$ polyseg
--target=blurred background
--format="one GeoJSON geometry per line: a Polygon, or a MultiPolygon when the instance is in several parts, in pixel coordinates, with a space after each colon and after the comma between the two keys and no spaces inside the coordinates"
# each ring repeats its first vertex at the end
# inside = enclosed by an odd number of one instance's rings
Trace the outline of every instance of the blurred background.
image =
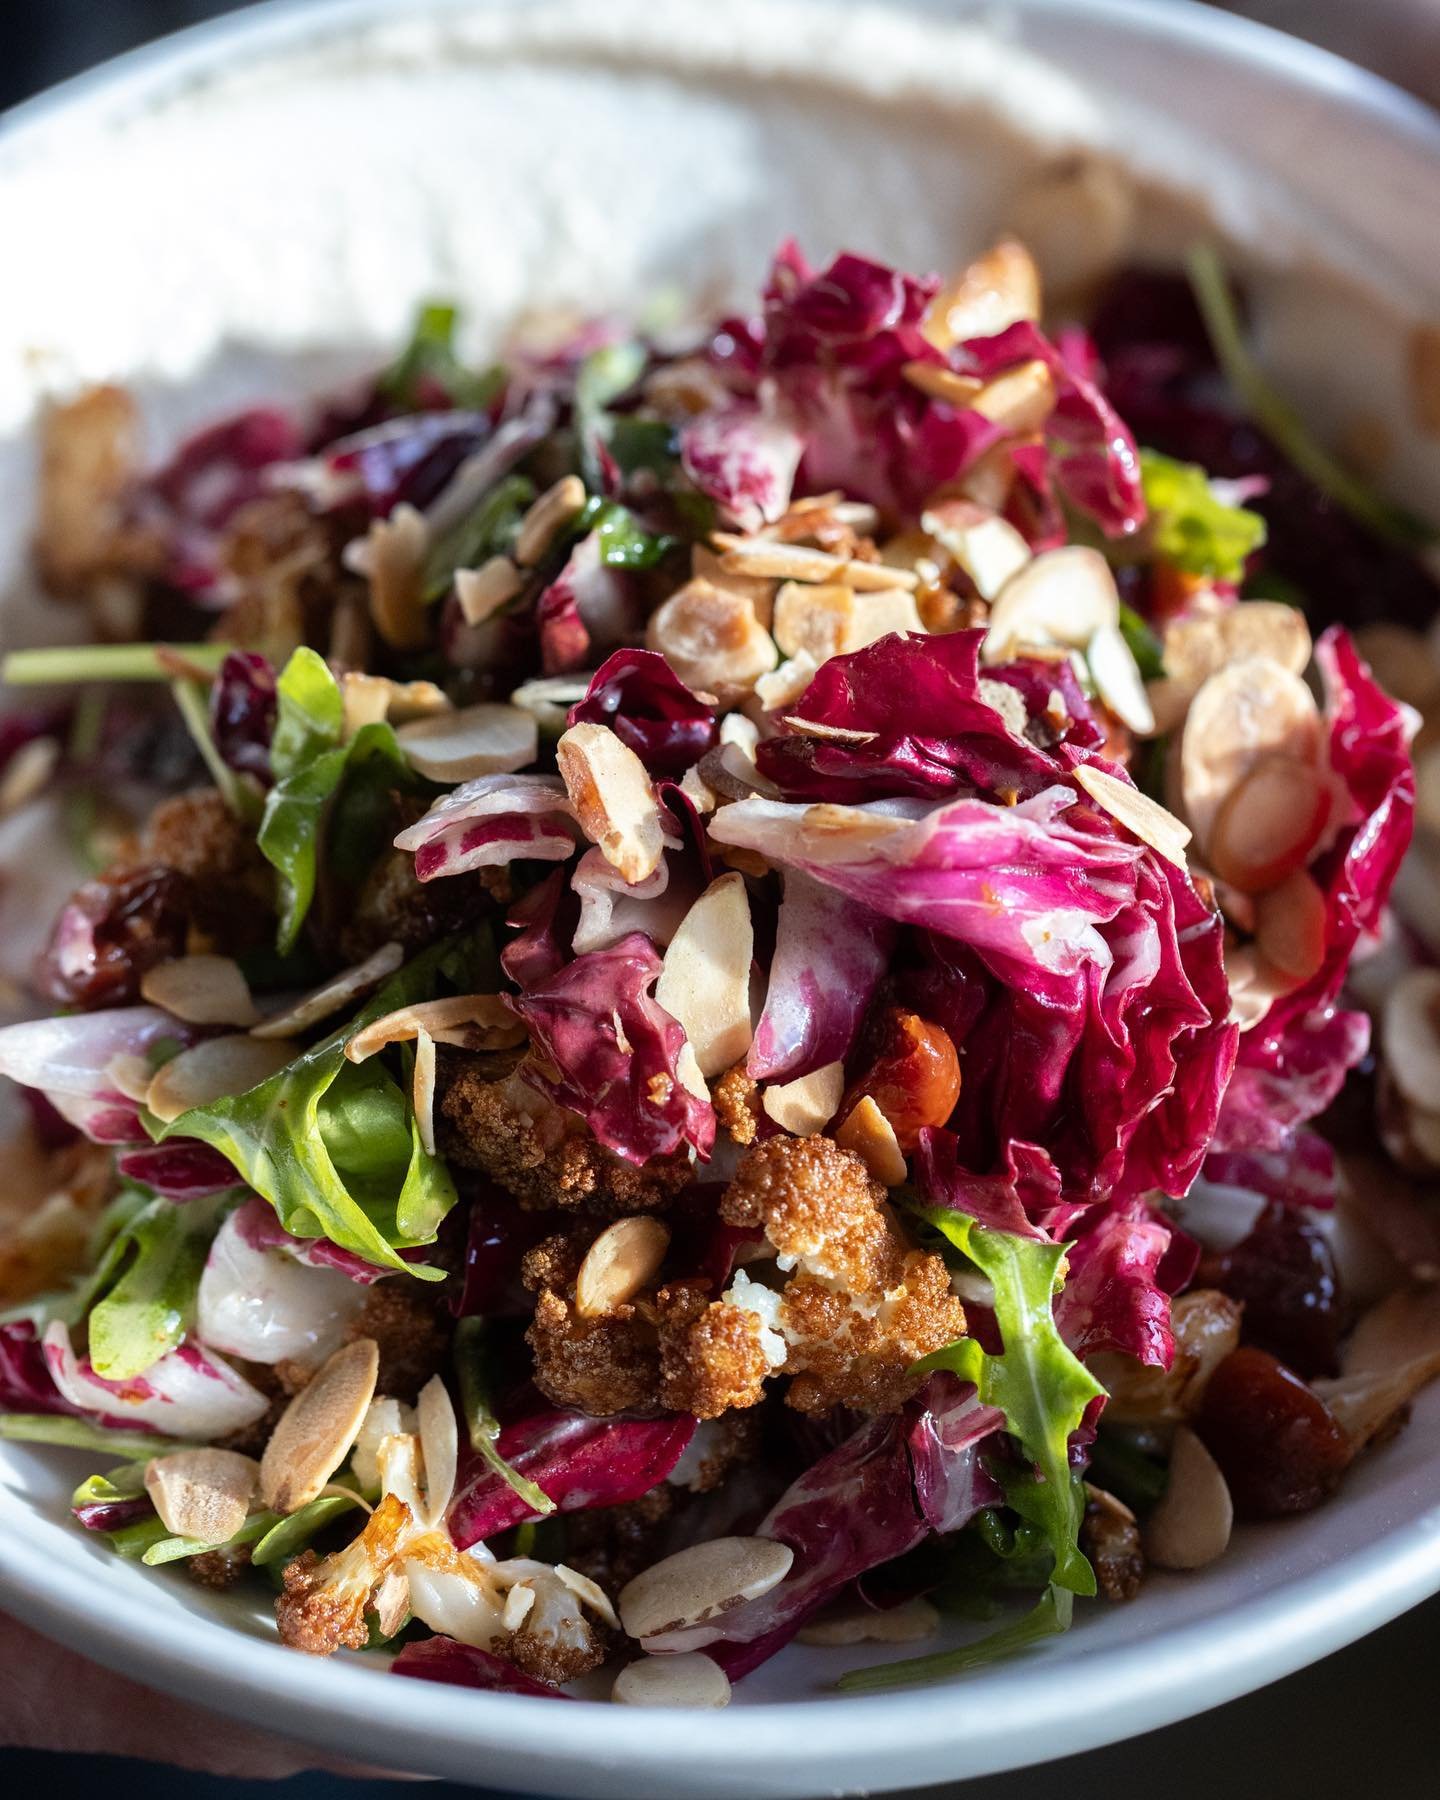
{"type": "MultiPolygon", "coordinates": [[[[1436,1792],[1433,1734],[1435,1645],[1440,1635],[1439,1597],[1366,1640],[1306,1671],[1210,1714],[1122,1745],[1003,1777],[1004,1800],[1112,1800],[1131,1793],[1164,1795],[1166,1800],[1324,1800],[1379,1788],[1389,1800],[1419,1800],[1436,1792]]],[[[0,0],[0,109],[166,32],[236,9],[236,0],[0,0]]],[[[0,1748],[0,1794],[44,1793],[51,1800],[135,1794],[159,1800],[380,1800],[397,1792],[394,1784],[310,1771],[283,1781],[246,1782],[116,1759],[0,1748]]],[[[1435,103],[1440,101],[1440,0],[1251,0],[1229,8],[1336,50],[1435,103]]],[[[1003,1789],[1001,1779],[924,1790],[929,1796],[977,1800],[1003,1789]]],[[[480,1794],[507,1800],[490,1790],[433,1783],[423,1791],[437,1800],[480,1794]]],[[[0,1618],[0,1685],[3,1681],[4,1621],[0,1618]]],[[[0,1747],[8,1725],[0,1705],[0,1747]]]]}

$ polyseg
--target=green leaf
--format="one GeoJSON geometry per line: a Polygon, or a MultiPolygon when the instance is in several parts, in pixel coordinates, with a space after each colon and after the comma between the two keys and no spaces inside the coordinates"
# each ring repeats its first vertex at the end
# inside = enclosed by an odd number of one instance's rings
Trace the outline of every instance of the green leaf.
{"type": "Polygon", "coordinates": [[[543,1515],[553,1513],[556,1505],[535,1482],[516,1471],[495,1449],[500,1427],[493,1409],[490,1374],[490,1333],[484,1319],[469,1316],[456,1322],[453,1350],[459,1390],[461,1415],[467,1429],[471,1447],[532,1510],[543,1515]]]}
{"type": "Polygon", "coordinates": [[[1135,661],[1142,680],[1149,681],[1162,678],[1165,674],[1161,641],[1144,619],[1130,607],[1121,602],[1119,610],[1119,627],[1121,634],[1135,661]]]}
{"type": "Polygon", "coordinates": [[[536,496],[535,484],[526,477],[512,474],[485,495],[478,505],[433,543],[427,553],[422,578],[422,589],[426,602],[436,601],[446,593],[458,568],[477,567],[492,556],[508,551],[516,536],[524,513],[536,496]]]}
{"type": "Polygon", "coordinates": [[[841,1677],[837,1685],[845,1691],[871,1691],[969,1673],[1020,1652],[1047,1637],[1065,1632],[1071,1624],[1074,1597],[1068,1590],[1052,1584],[1030,1612],[975,1643],[947,1651],[851,1671],[841,1677]]]}
{"type": "Polygon", "coordinates": [[[1224,265],[1212,245],[1195,245],[1187,260],[1191,286],[1219,365],[1244,409],[1297,469],[1360,523],[1381,537],[1406,549],[1420,549],[1436,540],[1435,528],[1407,510],[1385,501],[1343,466],[1313,438],[1296,410],[1279,394],[1256,363],[1246,345],[1224,265]]]}
{"type": "Polygon", "coordinates": [[[574,522],[573,533],[578,537],[594,532],[598,538],[601,565],[609,567],[634,570],[653,568],[676,544],[675,538],[645,532],[627,508],[616,502],[593,496],[574,522]]]}
{"type": "Polygon", "coordinates": [[[483,411],[504,387],[504,370],[498,366],[482,371],[472,371],[459,360],[453,344],[458,315],[454,304],[433,301],[421,305],[405,349],[380,377],[377,386],[382,394],[400,408],[414,408],[424,403],[426,382],[440,387],[454,406],[483,411]]]}
{"type": "Polygon", "coordinates": [[[181,664],[200,672],[217,673],[231,647],[223,644],[174,644],[143,643],[90,645],[30,649],[10,652],[0,667],[0,679],[12,685],[102,681],[170,681],[175,679],[181,664]]]}
{"type": "Polygon", "coordinates": [[[207,704],[201,687],[192,678],[172,681],[172,692],[183,721],[206,766],[212,780],[232,813],[241,820],[253,825],[259,817],[262,803],[257,784],[229,767],[219,753],[212,735],[207,704]]]}
{"type": "Polygon", "coordinates": [[[218,1222],[215,1202],[196,1202],[182,1207],[159,1197],[152,1199],[115,1240],[105,1262],[118,1272],[112,1286],[90,1306],[88,1318],[89,1356],[97,1374],[106,1380],[131,1380],[179,1344],[193,1319],[196,1294],[207,1251],[218,1222]]]}
{"type": "MultiPolygon", "coordinates": [[[[408,1100],[391,1077],[377,1066],[350,1064],[344,1046],[366,1024],[399,1007],[431,997],[457,946],[448,942],[430,948],[401,969],[350,1022],[251,1090],[197,1107],[155,1130],[156,1138],[194,1136],[210,1144],[230,1161],[247,1184],[272,1204],[285,1228],[298,1237],[323,1236],[370,1262],[429,1280],[443,1280],[444,1271],[406,1262],[397,1253],[400,1248],[433,1241],[440,1222],[456,1201],[454,1186],[442,1160],[424,1151],[408,1100]]],[[[498,979],[491,945],[488,959],[491,981],[498,979]]]]}
{"type": "Polygon", "coordinates": [[[1266,522],[1258,513],[1219,500],[1203,467],[1178,461],[1153,450],[1141,448],[1140,459],[1144,496],[1152,520],[1151,537],[1155,550],[1166,561],[1184,572],[1238,584],[1243,576],[1248,556],[1266,542],[1266,522]]]}
{"type": "Polygon", "coordinates": [[[675,428],[661,420],[640,418],[626,415],[612,419],[609,432],[609,449],[622,474],[629,476],[644,469],[655,475],[662,485],[669,485],[677,470],[679,461],[678,434],[675,428]]]}
{"type": "Polygon", "coordinates": [[[1068,1461],[1068,1440],[1091,1400],[1105,1391],[1063,1342],[1054,1323],[1052,1301],[1062,1281],[1065,1247],[980,1226],[968,1215],[942,1208],[920,1209],[920,1217],[975,1263],[994,1288],[996,1321],[1004,1347],[999,1355],[987,1354],[973,1338],[962,1338],[916,1363],[917,1374],[945,1368],[974,1384],[983,1402],[1004,1411],[1007,1427],[1040,1473],[1024,1515],[1043,1525],[1055,1556],[1054,1582],[1087,1596],[1095,1592],[1094,1575],[1077,1542],[1084,1504],[1081,1486],[1068,1461]]]}
{"type": "Polygon", "coordinates": [[[147,1465],[145,1461],[134,1461],[121,1464],[105,1473],[90,1475],[73,1490],[70,1504],[73,1509],[86,1505],[119,1503],[139,1498],[145,1492],[144,1476],[147,1465]]]}
{"type": "Polygon", "coordinates": [[[635,342],[625,342],[597,349],[582,361],[576,375],[573,404],[579,466],[588,487],[594,490],[604,485],[598,446],[608,446],[614,423],[608,411],[609,404],[633,385],[644,371],[648,355],[643,345],[635,342]]]}
{"type": "Polygon", "coordinates": [[[1092,1447],[1088,1472],[1096,1484],[1117,1497],[1139,1514],[1147,1513],[1163,1497],[1168,1481],[1168,1468],[1139,1447],[1122,1428],[1105,1428],[1103,1424],[1092,1447]]]}
{"type": "Polygon", "coordinates": [[[155,1434],[106,1428],[82,1418],[56,1414],[0,1413],[0,1440],[38,1443],[73,1449],[97,1452],[108,1457],[123,1456],[147,1458],[194,1446],[155,1434]]]}
{"type": "Polygon", "coordinates": [[[277,682],[277,716],[271,744],[271,768],[278,779],[299,773],[322,753],[339,746],[343,735],[344,709],[342,692],[327,664],[312,648],[301,646],[289,658],[277,682]]]}
{"type": "Polygon", "coordinates": [[[260,1567],[287,1562],[308,1547],[321,1530],[333,1520],[359,1505],[359,1500],[334,1492],[323,1494],[291,1514],[283,1516],[272,1512],[255,1515],[262,1528],[257,1531],[251,1557],[252,1564],[260,1567]]]}

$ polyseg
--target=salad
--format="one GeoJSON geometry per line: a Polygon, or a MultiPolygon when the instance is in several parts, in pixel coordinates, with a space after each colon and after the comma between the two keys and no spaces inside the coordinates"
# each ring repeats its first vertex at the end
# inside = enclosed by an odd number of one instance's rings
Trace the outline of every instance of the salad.
{"type": "Polygon", "coordinates": [[[1330,1501],[1440,1368],[1440,982],[1423,931],[1388,906],[1416,809],[1410,744],[1440,683],[1423,631],[1437,610],[1424,525],[1381,500],[1316,445],[1248,353],[1241,296],[1207,249],[1186,276],[1130,270],[1093,298],[1088,325],[1043,330],[1036,266],[1008,240],[943,284],[843,254],[822,271],[784,245],[754,313],[698,327],[534,320],[489,370],[462,360],[453,308],[426,306],[403,353],[357,391],[228,417],[144,467],[134,399],[111,386],[54,407],[44,422],[36,566],[83,646],[12,653],[0,751],[6,837],[42,814],[91,871],[65,902],[0,1045],[29,1113],[12,1155],[22,1204],[0,1243],[0,1436],[88,1454],[73,1517],[120,1555],[268,1598],[282,1642],[309,1653],[382,1650],[400,1675],[552,1698],[606,1662],[617,1701],[709,1705],[793,1639],[832,1648],[852,1690],[957,1674],[1069,1626],[1076,1604],[1131,1602],[1152,1571],[1195,1571],[1225,1553],[1235,1520],[1277,1520],[1330,1501]],[[925,1648],[956,1617],[966,1643],[925,1648]]]}

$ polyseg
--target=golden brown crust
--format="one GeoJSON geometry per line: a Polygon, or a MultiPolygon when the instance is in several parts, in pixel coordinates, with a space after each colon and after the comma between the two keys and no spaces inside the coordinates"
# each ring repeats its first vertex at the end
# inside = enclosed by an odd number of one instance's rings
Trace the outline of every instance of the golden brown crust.
{"type": "Polygon", "coordinates": [[[660,1402],[666,1409],[692,1413],[700,1419],[712,1419],[733,1408],[748,1408],[759,1402],[770,1367],[763,1348],[760,1321],[751,1311],[720,1301],[711,1301],[692,1285],[678,1284],[661,1290],[656,1299],[660,1318],[660,1402]]]}
{"type": "Polygon", "coordinates": [[[712,1100],[718,1122],[738,1145],[748,1146],[756,1141],[760,1114],[758,1085],[745,1071],[743,1062],[738,1062],[720,1076],[712,1090],[712,1100]]]}
{"type": "Polygon", "coordinates": [[[584,1255],[597,1234],[596,1227],[576,1223],[541,1240],[523,1255],[521,1261],[521,1279],[524,1286],[532,1291],[548,1288],[571,1295],[584,1255]]]}
{"type": "Polygon", "coordinates": [[[656,1406],[658,1395],[659,1360],[653,1327],[630,1305],[595,1319],[581,1319],[570,1302],[548,1288],[541,1291],[527,1337],[535,1358],[536,1387],[557,1405],[574,1407],[598,1417],[656,1406]]]}
{"type": "MultiPolygon", "coordinates": [[[[489,902],[502,909],[509,901],[509,879],[507,870],[481,870],[471,877],[421,883],[415,878],[412,854],[387,848],[362,881],[336,939],[340,958],[346,965],[363,961],[388,942],[398,942],[408,950],[417,950],[444,935],[474,926],[489,902]]],[[[405,808],[398,808],[395,827],[398,832],[409,821],[405,808]]]]}
{"type": "Polygon", "coordinates": [[[253,830],[236,817],[216,788],[199,788],[164,800],[150,817],[138,849],[137,862],[161,865],[186,876],[189,913],[206,946],[228,952],[249,948],[268,939],[273,928],[275,870],[259,852],[253,830]]]}
{"type": "Polygon", "coordinates": [[[860,1158],[823,1135],[797,1139],[783,1135],[753,1147],[742,1161],[721,1203],[721,1215],[729,1225],[762,1229],[776,1251],[836,1280],[852,1293],[871,1293],[894,1285],[904,1245],[882,1211],[886,1191],[870,1175],[860,1158]]]}
{"type": "Polygon", "coordinates": [[[226,1590],[240,1582],[251,1566],[251,1548],[247,1545],[230,1547],[225,1546],[184,1559],[182,1566],[188,1578],[196,1584],[215,1591],[226,1590]]]}
{"type": "Polygon", "coordinates": [[[394,1276],[373,1283],[345,1331],[345,1342],[372,1337],[379,1349],[379,1367],[376,1392],[413,1403],[421,1387],[447,1364],[451,1333],[448,1322],[440,1314],[440,1301],[431,1288],[407,1276],[394,1276]]]}
{"type": "Polygon", "coordinates": [[[283,1643],[311,1654],[328,1655],[340,1648],[361,1648],[369,1638],[365,1614],[378,1585],[396,1561],[403,1534],[412,1521],[408,1508],[393,1494],[382,1499],[359,1536],[347,1547],[322,1560],[310,1549],[287,1564],[282,1573],[283,1590],[275,1604],[278,1632],[283,1643]]]}
{"type": "Polygon", "coordinates": [[[498,1636],[489,1644],[490,1653],[511,1664],[534,1679],[559,1686],[588,1672],[605,1660],[608,1650],[605,1633],[592,1627],[583,1644],[561,1643],[523,1628],[498,1636]]]}

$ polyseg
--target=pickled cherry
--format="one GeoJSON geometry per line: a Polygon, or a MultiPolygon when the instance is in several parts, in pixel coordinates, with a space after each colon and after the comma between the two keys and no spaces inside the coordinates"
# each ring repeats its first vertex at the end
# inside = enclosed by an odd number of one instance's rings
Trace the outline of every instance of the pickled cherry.
{"type": "Polygon", "coordinates": [[[1333,1494],[1352,1456],[1348,1437],[1323,1401],[1291,1370],[1264,1350],[1244,1345],[1225,1358],[1212,1375],[1193,1426],[1225,1476],[1238,1517],[1268,1519],[1309,1511],[1333,1494]]]}
{"type": "Polygon", "coordinates": [[[944,1125],[956,1105],[962,1084],[957,1048],[945,1029],[899,1006],[886,1006],[873,1015],[867,1033],[868,1058],[842,1100],[837,1117],[846,1118],[863,1097],[870,1096],[890,1123],[902,1151],[915,1149],[921,1129],[944,1125]]]}

